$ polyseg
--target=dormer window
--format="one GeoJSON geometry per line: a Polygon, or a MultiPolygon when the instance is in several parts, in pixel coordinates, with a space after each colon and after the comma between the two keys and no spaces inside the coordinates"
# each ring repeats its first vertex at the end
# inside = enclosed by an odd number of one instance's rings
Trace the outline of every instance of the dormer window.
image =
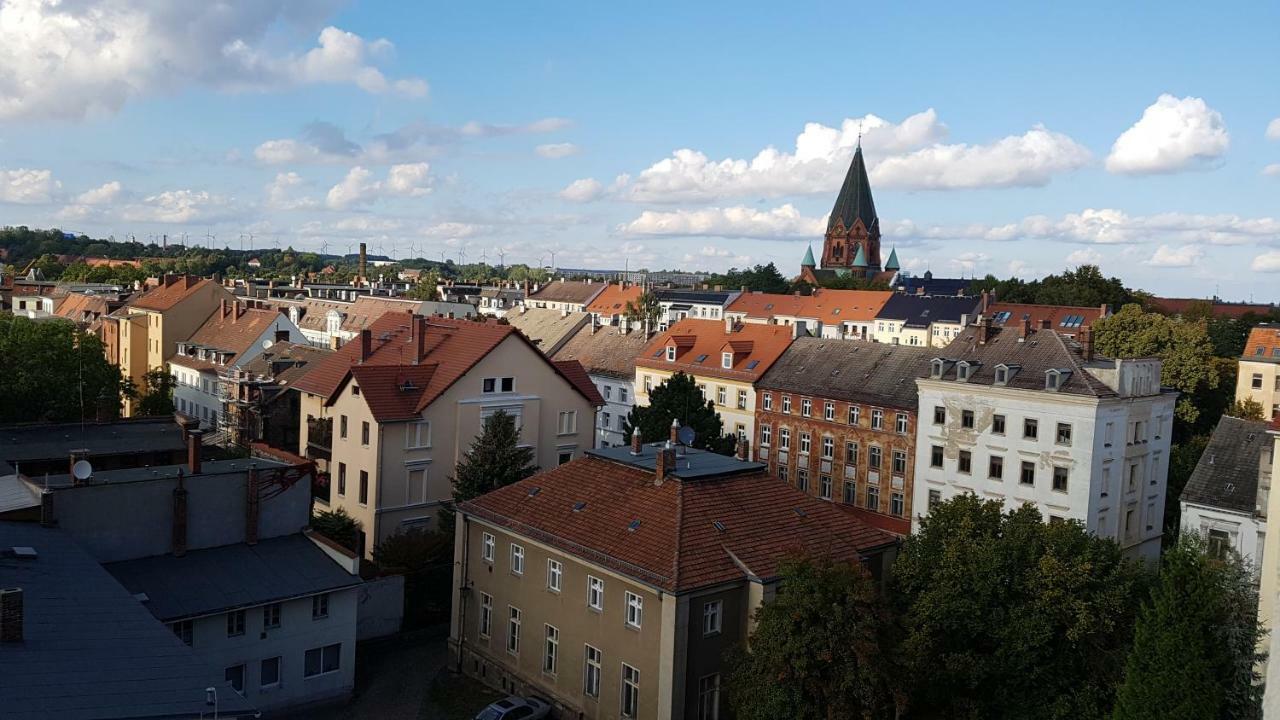
{"type": "Polygon", "coordinates": [[[733,365],[733,352],[723,352],[722,355],[722,368],[727,369],[731,369],[733,365]]]}
{"type": "Polygon", "coordinates": [[[930,377],[936,379],[941,378],[945,371],[946,367],[945,361],[939,358],[936,358],[931,361],[930,368],[931,366],[930,377]]]}
{"type": "Polygon", "coordinates": [[[1063,369],[1050,369],[1045,372],[1045,390],[1050,391],[1058,391],[1066,383],[1072,371],[1063,369]]]}
{"type": "Polygon", "coordinates": [[[957,381],[962,382],[967,382],[982,364],[977,362],[962,361],[957,364],[957,381]]]}
{"type": "Polygon", "coordinates": [[[669,362],[674,362],[676,358],[676,347],[673,345],[666,347],[666,360],[669,362]]]}
{"type": "Polygon", "coordinates": [[[1002,363],[996,366],[994,374],[994,381],[996,385],[1004,386],[1008,384],[1011,379],[1015,376],[1020,368],[1020,365],[1010,365],[1002,363]]]}

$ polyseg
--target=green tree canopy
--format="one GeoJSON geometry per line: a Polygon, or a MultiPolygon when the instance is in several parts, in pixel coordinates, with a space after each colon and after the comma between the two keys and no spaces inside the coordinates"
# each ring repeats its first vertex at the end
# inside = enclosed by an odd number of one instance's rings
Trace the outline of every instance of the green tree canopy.
{"type": "Polygon", "coordinates": [[[1101,718],[1109,711],[1131,638],[1132,622],[1144,580],[1140,568],[1122,559],[1116,543],[1092,536],[1078,522],[1045,522],[1031,504],[1004,514],[1001,503],[965,494],[931,508],[919,531],[907,539],[893,570],[892,595],[902,634],[901,656],[907,669],[912,718],[1101,718]]]}
{"type": "Polygon", "coordinates": [[[513,416],[500,409],[485,420],[481,434],[474,439],[468,451],[456,466],[453,480],[453,497],[456,503],[471,499],[526,478],[538,471],[534,464],[534,452],[531,447],[519,445],[519,433],[513,416]]]}
{"type": "Polygon", "coordinates": [[[62,421],[94,420],[100,409],[109,417],[119,416],[122,391],[125,386],[120,370],[106,360],[103,344],[96,336],[80,331],[72,323],[55,320],[37,321],[9,315],[0,315],[0,399],[0,422],[62,421]]]}
{"type": "Polygon", "coordinates": [[[781,565],[780,574],[784,579],[775,600],[762,606],[755,615],[757,625],[749,641],[729,659],[734,669],[727,681],[728,698],[738,720],[829,720],[891,717],[897,683],[888,647],[889,617],[878,588],[863,568],[821,559],[794,558],[781,565]]]}
{"type": "Polygon", "coordinates": [[[360,523],[348,515],[344,508],[340,507],[333,511],[321,511],[314,514],[311,520],[311,527],[318,533],[356,553],[360,552],[357,532],[360,528],[360,523]]]}
{"type": "Polygon", "coordinates": [[[724,434],[722,421],[710,400],[705,398],[692,376],[678,372],[649,392],[649,406],[636,406],[628,413],[624,427],[624,433],[629,439],[635,427],[639,427],[642,441],[648,443],[669,439],[673,419],[680,425],[692,427],[695,433],[693,447],[727,455],[734,453],[735,438],[724,434]]]}
{"type": "Polygon", "coordinates": [[[732,267],[727,273],[708,276],[705,283],[711,286],[719,285],[726,289],[735,291],[745,287],[749,291],[756,291],[768,293],[787,293],[791,291],[791,282],[783,276],[772,261],[766,265],[757,265],[752,268],[740,270],[732,267]]]}
{"type": "Polygon", "coordinates": [[[138,395],[138,402],[136,414],[144,416],[156,416],[171,415],[175,413],[175,408],[173,397],[175,383],[172,374],[162,369],[153,369],[146,372],[143,379],[143,386],[138,395]]]}
{"type": "Polygon", "coordinates": [[[1227,558],[1210,557],[1202,540],[1187,534],[1163,555],[1158,581],[1138,614],[1133,646],[1126,665],[1113,716],[1114,720],[1194,720],[1209,719],[1252,720],[1262,717],[1260,678],[1255,669],[1262,656],[1257,650],[1259,631],[1256,616],[1257,601],[1250,570],[1233,553],[1227,558]]]}
{"type": "Polygon", "coordinates": [[[1126,304],[1141,302],[1145,297],[1143,293],[1126,288],[1119,278],[1106,278],[1097,265],[1082,265],[1055,275],[1049,275],[1042,279],[1027,281],[1016,278],[1001,281],[992,274],[971,283],[970,290],[975,293],[983,290],[994,291],[999,301],[1021,303],[1034,303],[1086,307],[1095,307],[1105,303],[1114,309],[1126,304]]]}
{"type": "Polygon", "coordinates": [[[647,321],[650,328],[656,328],[661,314],[661,306],[657,297],[650,291],[646,291],[633,301],[627,301],[623,312],[629,321],[643,324],[647,321]]]}

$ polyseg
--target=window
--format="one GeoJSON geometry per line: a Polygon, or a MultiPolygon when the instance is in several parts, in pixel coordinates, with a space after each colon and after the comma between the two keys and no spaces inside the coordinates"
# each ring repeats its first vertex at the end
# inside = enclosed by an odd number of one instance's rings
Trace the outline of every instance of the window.
{"type": "Polygon", "coordinates": [[[867,488],[865,505],[869,509],[877,511],[879,510],[879,488],[874,486],[869,485],[867,488]]]}
{"type": "Polygon", "coordinates": [[[941,425],[945,424],[946,418],[946,410],[944,406],[934,406],[933,423],[936,425],[941,425]]]}
{"type": "Polygon", "coordinates": [[[278,629],[281,625],[281,615],[282,607],[280,603],[274,603],[263,606],[263,629],[278,629]]]}
{"type": "Polygon", "coordinates": [[[329,595],[325,592],[312,597],[312,614],[313,620],[327,618],[329,615],[329,595]]]}
{"type": "Polygon", "coordinates": [[[869,449],[869,455],[868,464],[869,468],[877,470],[881,467],[882,451],[880,447],[876,446],[871,446],[869,449]]]}
{"type": "Polygon", "coordinates": [[[520,644],[521,614],[521,610],[515,607],[509,606],[509,618],[507,638],[507,652],[513,655],[518,655],[520,644]]]}
{"type": "Polygon", "coordinates": [[[510,546],[510,572],[517,575],[523,575],[525,554],[522,546],[512,543],[510,546]]]}
{"type": "Polygon", "coordinates": [[[860,422],[860,406],[852,405],[849,406],[848,417],[848,424],[857,426],[860,422]]]}
{"type": "Polygon", "coordinates": [[[803,467],[797,468],[796,475],[796,485],[798,489],[807,492],[808,490],[808,469],[803,467]]]}
{"type": "Polygon", "coordinates": [[[997,435],[1005,435],[1005,416],[1001,414],[995,414],[992,419],[992,426],[991,433],[997,435]]]}
{"type": "Polygon", "coordinates": [[[362,421],[361,432],[361,444],[364,446],[368,446],[370,441],[370,424],[366,421],[362,421]]]}
{"type": "Polygon", "coordinates": [[[1108,496],[1110,488],[1110,480],[1111,472],[1109,467],[1104,467],[1102,471],[1102,478],[1100,488],[1100,497],[1104,498],[1108,496]]]}
{"type": "Polygon", "coordinates": [[[858,459],[858,444],[855,442],[846,442],[846,446],[845,461],[846,465],[856,466],[858,459]]]}
{"type": "Polygon", "coordinates": [[[351,389],[351,396],[358,396],[361,394],[360,389],[358,385],[352,384],[351,389]]]}
{"type": "Polygon", "coordinates": [[[1020,483],[1024,485],[1034,485],[1035,481],[1035,466],[1034,462],[1026,461],[1021,462],[1021,468],[1020,483]]]}
{"type": "Polygon", "coordinates": [[[989,470],[988,477],[991,479],[1001,480],[1003,477],[1003,457],[999,456],[991,456],[989,462],[989,470]]]}
{"type": "Polygon", "coordinates": [[[405,505],[421,504],[427,500],[427,469],[425,465],[417,465],[406,468],[405,499],[405,505]]]}
{"type": "Polygon", "coordinates": [[[1136,463],[1130,463],[1127,486],[1127,492],[1131,493],[1135,491],[1138,483],[1139,465],[1136,463]]]}
{"type": "Polygon", "coordinates": [[[903,413],[896,413],[895,420],[895,429],[898,434],[903,435],[907,434],[908,430],[908,416],[903,413]]]}
{"type": "Polygon", "coordinates": [[[1024,420],[1024,428],[1023,435],[1024,439],[1038,439],[1038,421],[1035,419],[1028,418],[1024,420]]]}
{"type": "Polygon", "coordinates": [[[1253,373],[1251,380],[1251,389],[1261,389],[1263,385],[1263,375],[1260,373],[1253,373]]]}
{"type": "Polygon", "coordinates": [[[346,415],[341,415],[339,419],[340,419],[340,438],[345,440],[348,436],[348,419],[346,415]]]}
{"type": "Polygon", "coordinates": [[[972,452],[963,450],[958,452],[958,472],[965,474],[971,474],[972,452]]]}
{"type": "Polygon", "coordinates": [[[618,387],[619,395],[619,402],[624,403],[628,402],[628,390],[624,387],[618,387]]]}
{"type": "Polygon", "coordinates": [[[706,601],[703,605],[702,629],[704,636],[714,635],[721,632],[721,628],[723,609],[721,600],[706,601]]]}
{"type": "Polygon", "coordinates": [[[559,592],[561,588],[563,571],[563,567],[562,563],[556,560],[550,559],[547,562],[547,588],[554,592],[559,592]]]}
{"type": "Polygon", "coordinates": [[[644,376],[644,381],[643,386],[646,393],[650,392],[652,389],[652,377],[648,375],[644,376]]]}
{"type": "Polygon", "coordinates": [[[747,401],[748,395],[746,390],[741,389],[737,391],[737,408],[743,410],[747,409],[747,401]]]}
{"type": "Polygon", "coordinates": [[[834,438],[825,435],[822,440],[822,457],[826,459],[833,459],[834,455],[834,438]]]}
{"type": "Polygon", "coordinates": [[[785,414],[790,414],[791,410],[791,399],[789,395],[782,395],[782,412],[785,414]]]}
{"type": "Polygon", "coordinates": [[[229,611],[226,616],[226,621],[227,637],[241,636],[245,634],[246,614],[245,610],[229,611]]]}
{"type": "Polygon", "coordinates": [[[760,445],[766,447],[770,446],[771,438],[771,427],[768,425],[762,425],[760,432],[760,445]]]}
{"type": "Polygon", "coordinates": [[[639,671],[623,662],[622,666],[621,713],[622,718],[634,718],[638,717],[639,693],[639,671]]]}
{"type": "Polygon", "coordinates": [[[1052,486],[1053,490],[1061,492],[1066,492],[1068,487],[1068,469],[1065,467],[1054,467],[1053,472],[1052,486]]]}
{"type": "Polygon", "coordinates": [[[801,412],[802,416],[807,417],[811,416],[812,403],[810,399],[804,398],[801,402],[801,412]]]}
{"type": "Polygon", "coordinates": [[[1065,423],[1057,423],[1055,444],[1069,446],[1072,444],[1072,425],[1065,423]]]}
{"type": "Polygon", "coordinates": [[[493,563],[495,554],[495,536],[485,531],[482,535],[482,558],[484,562],[493,563]]]}
{"type": "Polygon", "coordinates": [[[280,682],[280,672],[281,658],[277,656],[265,659],[260,662],[260,671],[259,676],[260,686],[264,688],[278,686],[280,682]]]}
{"type": "Polygon", "coordinates": [[[500,378],[484,378],[482,382],[482,393],[489,394],[500,392],[508,393],[513,392],[514,386],[514,378],[510,377],[504,377],[500,378]]]}
{"type": "Polygon", "coordinates": [[[975,426],[975,413],[971,410],[962,410],[961,427],[965,429],[973,429],[975,426]]]}
{"type": "Polygon", "coordinates": [[[560,411],[557,429],[557,433],[561,435],[573,434],[576,433],[576,411],[560,411]]]}
{"type": "Polygon", "coordinates": [[[626,603],[626,624],[631,627],[640,628],[642,623],[643,607],[643,600],[641,596],[628,591],[625,593],[626,603]]]}
{"type": "Polygon", "coordinates": [[[1105,426],[1104,441],[1104,446],[1108,447],[1112,446],[1114,433],[1114,422],[1107,422],[1105,426]]]}
{"type": "Polygon", "coordinates": [[[593,646],[585,645],[584,695],[598,699],[600,691],[602,652],[593,646]]]}
{"type": "Polygon", "coordinates": [[[181,639],[187,646],[193,646],[193,621],[189,620],[174,622],[170,626],[175,635],[181,639]]]}
{"type": "Polygon", "coordinates": [[[769,411],[773,410],[772,393],[764,393],[762,399],[762,405],[764,410],[769,411]]]}
{"type": "Polygon", "coordinates": [[[558,452],[557,465],[563,465],[572,461],[573,457],[573,450],[562,450],[558,452]]]}
{"type": "Polygon", "coordinates": [[[727,369],[731,369],[733,365],[733,352],[722,352],[722,368],[727,369]]]}
{"type": "Polygon", "coordinates": [[[844,482],[843,493],[843,502],[847,504],[856,504],[856,483],[852,480],[847,480],[844,482]]]}
{"type": "Polygon", "coordinates": [[[906,470],[907,460],[907,453],[902,450],[893,450],[893,461],[892,470],[894,474],[904,474],[906,470]]]}
{"type": "Polygon", "coordinates": [[[346,464],[341,462],[338,465],[338,492],[339,496],[345,496],[346,490],[346,464]]]}
{"type": "Polygon", "coordinates": [[[893,516],[900,517],[904,514],[904,494],[900,492],[893,492],[891,496],[890,512],[893,516]]]}
{"type": "Polygon", "coordinates": [[[720,684],[720,674],[712,674],[699,679],[698,699],[698,720],[718,720],[719,716],[720,684]]]}
{"type": "Polygon", "coordinates": [[[824,419],[827,421],[834,421],[835,411],[835,404],[831,402],[825,402],[824,407],[824,419]]]}
{"type": "Polygon", "coordinates": [[[358,500],[361,505],[367,505],[368,499],[368,472],[362,469],[359,474],[359,496],[358,500]]]}
{"type": "Polygon", "coordinates": [[[426,421],[417,421],[406,425],[406,448],[423,448],[430,447],[430,423],[426,421]]]}
{"type": "Polygon", "coordinates": [[[314,648],[306,651],[304,665],[304,677],[308,678],[340,670],[341,643],[336,643],[319,648],[314,648]]]}
{"type": "Polygon", "coordinates": [[[820,475],[820,496],[822,499],[831,500],[832,498],[833,485],[831,476],[827,475],[820,475]]]}
{"type": "Polygon", "coordinates": [[[883,411],[879,409],[873,409],[871,412],[871,428],[874,429],[879,430],[883,429],[883,411]]]}
{"type": "Polygon", "coordinates": [[[783,483],[788,482],[788,467],[784,464],[778,464],[778,477],[783,483]]]}
{"type": "Polygon", "coordinates": [[[723,386],[718,386],[717,388],[716,403],[721,406],[725,406],[727,402],[727,389],[723,386]]]}
{"type": "Polygon", "coordinates": [[[543,666],[543,672],[554,675],[557,671],[558,657],[558,640],[559,632],[557,628],[548,624],[545,627],[545,636],[543,666]]]}
{"type": "Polygon", "coordinates": [[[1212,557],[1219,559],[1226,559],[1231,548],[1230,536],[1227,531],[1215,529],[1208,530],[1208,554],[1212,557]]]}
{"type": "Polygon", "coordinates": [[[807,455],[810,453],[811,445],[811,435],[807,432],[801,432],[799,436],[800,443],[799,450],[800,454],[807,455]]]}
{"type": "Polygon", "coordinates": [[[676,346],[666,346],[666,353],[665,357],[668,362],[673,362],[676,358],[676,346]]]}
{"type": "Polygon", "coordinates": [[[589,608],[599,611],[603,609],[604,585],[604,581],[593,576],[588,576],[588,581],[587,604],[589,608]]]}
{"type": "Polygon", "coordinates": [[[606,385],[601,385],[602,392],[604,400],[611,401],[612,397],[612,386],[606,385]]]}
{"type": "Polygon", "coordinates": [[[244,691],[245,669],[245,665],[241,664],[235,666],[229,667],[224,670],[224,681],[230,684],[237,693],[243,695],[244,691]]]}
{"type": "Polygon", "coordinates": [[[486,593],[480,592],[481,597],[479,625],[479,635],[483,638],[489,638],[491,634],[492,614],[492,596],[486,593]]]}
{"type": "Polygon", "coordinates": [[[779,448],[784,451],[789,450],[790,446],[790,429],[782,426],[779,430],[779,448]]]}
{"type": "Polygon", "coordinates": [[[928,491],[928,509],[931,510],[941,503],[941,491],[932,489],[928,491]]]}

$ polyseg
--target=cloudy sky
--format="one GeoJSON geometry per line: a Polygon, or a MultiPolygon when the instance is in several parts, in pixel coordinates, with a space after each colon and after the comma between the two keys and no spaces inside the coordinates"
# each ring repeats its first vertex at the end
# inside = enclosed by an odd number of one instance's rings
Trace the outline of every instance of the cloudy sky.
{"type": "Polygon", "coordinates": [[[622,8],[613,3],[417,3],[260,0],[176,3],[159,0],[0,0],[0,223],[58,227],[97,236],[181,238],[220,245],[287,245],[341,252],[363,239],[387,254],[550,263],[571,267],[677,267],[716,270],[773,260],[790,273],[821,232],[860,129],[885,238],[912,271],[1032,277],[1089,261],[1139,287],[1172,294],[1280,301],[1280,5],[1273,3],[1164,4],[1151,16],[1110,3],[1013,3],[976,10],[968,3],[649,3],[622,8]]]}

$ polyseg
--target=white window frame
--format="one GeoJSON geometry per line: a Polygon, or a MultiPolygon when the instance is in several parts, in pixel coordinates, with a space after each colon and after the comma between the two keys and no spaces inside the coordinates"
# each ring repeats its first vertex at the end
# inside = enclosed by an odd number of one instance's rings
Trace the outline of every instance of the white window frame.
{"type": "Polygon", "coordinates": [[[719,634],[722,630],[723,606],[723,600],[706,601],[703,605],[703,637],[719,634]]]}
{"type": "Polygon", "coordinates": [[[557,435],[569,435],[577,433],[577,410],[559,411],[557,430],[557,435]]]}
{"type": "Polygon", "coordinates": [[[482,561],[491,564],[495,561],[496,538],[493,534],[486,532],[482,532],[482,561]]]}
{"type": "Polygon", "coordinates": [[[834,421],[835,409],[835,404],[829,401],[824,403],[824,419],[829,422],[834,421]]]}
{"type": "Polygon", "coordinates": [[[544,624],[544,651],[542,672],[549,675],[556,675],[558,668],[558,656],[559,634],[558,628],[549,624],[544,624]]]}
{"type": "Polygon", "coordinates": [[[342,650],[341,643],[331,643],[331,644],[309,649],[304,653],[304,679],[310,679],[340,672],[341,670],[341,654],[342,650]],[[318,672],[308,673],[307,662],[307,658],[312,653],[319,653],[320,659],[320,668],[318,672]],[[326,655],[332,648],[337,656],[337,662],[331,669],[325,669],[325,659],[326,655]]]}
{"type": "Polygon", "coordinates": [[[406,424],[406,449],[425,449],[431,447],[430,421],[421,420],[406,424]]]}
{"type": "Polygon", "coordinates": [[[507,653],[518,657],[520,648],[520,636],[522,620],[522,610],[513,606],[509,606],[506,649],[507,653]]]}
{"type": "Polygon", "coordinates": [[[563,565],[560,561],[553,559],[548,559],[547,564],[547,589],[553,592],[559,593],[562,589],[563,571],[563,565]]]}
{"type": "Polygon", "coordinates": [[[481,592],[480,612],[478,633],[481,638],[487,639],[491,637],[491,631],[493,604],[493,599],[491,595],[481,592]]]}
{"type": "Polygon", "coordinates": [[[626,590],[625,594],[626,602],[626,607],[625,622],[628,627],[639,629],[642,627],[643,615],[643,597],[637,594],[626,590]]]}
{"type": "Polygon", "coordinates": [[[665,348],[665,355],[666,361],[670,362],[674,362],[676,358],[676,348],[674,345],[670,345],[665,348]]]}
{"type": "Polygon", "coordinates": [[[772,411],[773,407],[772,397],[772,393],[764,393],[762,397],[762,405],[764,410],[768,411],[772,411]]]}
{"type": "Polygon", "coordinates": [[[509,569],[512,574],[522,576],[524,571],[525,553],[523,546],[511,542],[509,553],[509,569]]]}
{"type": "Polygon", "coordinates": [[[587,581],[587,604],[588,608],[598,611],[603,611],[605,584],[603,579],[588,574],[587,581]]]}
{"type": "Polygon", "coordinates": [[[599,698],[600,694],[602,674],[603,654],[599,649],[589,644],[584,644],[584,695],[594,698],[599,698]]]}
{"type": "Polygon", "coordinates": [[[722,369],[732,369],[733,363],[733,352],[722,352],[722,369]]]}
{"type": "Polygon", "coordinates": [[[621,718],[633,719],[639,716],[640,691],[640,673],[638,669],[626,663],[622,663],[619,712],[621,718]],[[630,697],[630,703],[627,702],[630,697]]]}

